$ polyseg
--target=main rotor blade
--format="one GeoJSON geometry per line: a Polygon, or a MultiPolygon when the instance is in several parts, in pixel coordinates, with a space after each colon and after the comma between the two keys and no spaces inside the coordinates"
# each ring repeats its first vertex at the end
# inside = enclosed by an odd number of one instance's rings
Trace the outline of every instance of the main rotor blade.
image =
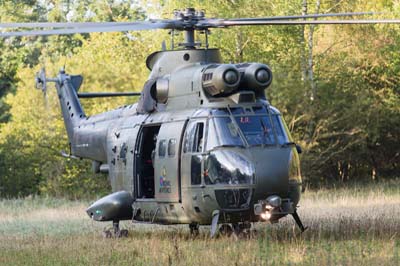
{"type": "Polygon", "coordinates": [[[239,21],[251,21],[266,20],[270,21],[277,20],[282,20],[303,19],[309,19],[313,18],[314,19],[318,18],[333,17],[357,16],[373,15],[380,14],[382,14],[379,12],[348,12],[346,13],[336,13],[316,14],[301,15],[285,16],[279,16],[260,18],[242,18],[228,19],[226,20],[239,21]]]}
{"type": "Polygon", "coordinates": [[[125,25],[133,23],[131,22],[33,22],[19,23],[10,22],[8,23],[0,23],[0,28],[62,28],[93,27],[99,27],[110,26],[125,25]]]}
{"type": "Polygon", "coordinates": [[[340,24],[338,25],[345,24],[400,24],[400,19],[385,19],[381,20],[377,19],[373,20],[314,20],[308,21],[278,20],[247,20],[243,21],[239,20],[221,20],[215,19],[217,20],[208,20],[203,22],[199,22],[196,26],[200,28],[216,28],[223,27],[240,26],[263,25],[335,25],[340,24]]]}
{"type": "Polygon", "coordinates": [[[68,28],[41,30],[26,31],[6,32],[0,33],[0,37],[25,36],[37,36],[58,35],[71,34],[82,33],[105,32],[110,32],[133,31],[145,30],[162,29],[168,29],[175,28],[179,27],[179,22],[171,20],[171,21],[166,20],[164,21],[134,22],[130,22],[125,24],[109,25],[96,27],[68,28]]]}
{"type": "MultiPolygon", "coordinates": [[[[80,28],[112,26],[125,25],[130,25],[133,23],[147,23],[144,21],[140,22],[16,22],[0,23],[0,28],[54,28],[80,28]]],[[[355,12],[351,13],[339,13],[317,14],[302,15],[288,16],[280,16],[261,18],[244,18],[230,19],[228,20],[241,21],[246,21],[269,20],[278,20],[301,19],[329,17],[355,16],[369,15],[380,14],[375,12],[355,12]]]]}

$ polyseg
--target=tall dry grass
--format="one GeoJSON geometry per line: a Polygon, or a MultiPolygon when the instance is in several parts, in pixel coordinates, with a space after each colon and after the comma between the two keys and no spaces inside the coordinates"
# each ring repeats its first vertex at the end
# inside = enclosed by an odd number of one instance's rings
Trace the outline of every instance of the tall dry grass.
{"type": "Polygon", "coordinates": [[[89,202],[77,202],[47,198],[30,198],[22,200],[0,200],[0,265],[364,265],[400,265],[400,180],[361,187],[357,186],[327,190],[307,191],[303,196],[299,212],[309,230],[301,235],[290,217],[282,218],[281,223],[272,225],[256,224],[253,237],[236,241],[235,238],[221,237],[209,240],[207,227],[202,228],[200,236],[192,239],[186,226],[154,226],[126,223],[122,225],[130,230],[130,236],[125,239],[102,239],[101,234],[102,229],[110,224],[93,222],[87,217],[84,211],[89,202]]]}

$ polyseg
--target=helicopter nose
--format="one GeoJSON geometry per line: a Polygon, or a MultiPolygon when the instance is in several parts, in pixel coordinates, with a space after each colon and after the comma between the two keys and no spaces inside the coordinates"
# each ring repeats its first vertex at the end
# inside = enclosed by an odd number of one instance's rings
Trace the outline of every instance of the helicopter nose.
{"type": "Polygon", "coordinates": [[[278,195],[287,196],[289,188],[289,169],[290,149],[274,148],[268,149],[264,149],[256,147],[251,152],[254,164],[255,169],[256,187],[254,196],[257,200],[261,199],[265,199],[267,195],[278,195]]]}

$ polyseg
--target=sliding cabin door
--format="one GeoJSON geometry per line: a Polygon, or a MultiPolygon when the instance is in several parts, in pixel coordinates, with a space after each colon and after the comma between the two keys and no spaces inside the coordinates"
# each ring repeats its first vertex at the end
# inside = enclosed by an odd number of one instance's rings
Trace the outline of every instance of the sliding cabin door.
{"type": "Polygon", "coordinates": [[[182,135],[186,121],[177,121],[179,122],[162,123],[157,139],[157,147],[155,157],[155,197],[158,201],[171,202],[179,202],[181,199],[181,194],[180,155],[180,150],[182,135]]]}

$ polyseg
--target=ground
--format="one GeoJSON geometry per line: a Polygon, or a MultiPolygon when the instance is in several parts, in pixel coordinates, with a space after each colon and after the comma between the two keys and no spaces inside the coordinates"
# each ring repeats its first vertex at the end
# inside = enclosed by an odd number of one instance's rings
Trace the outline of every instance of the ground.
{"type": "Polygon", "coordinates": [[[91,201],[74,201],[41,197],[12,200],[0,200],[0,265],[208,265],[379,265],[400,265],[400,179],[374,184],[351,186],[351,188],[324,189],[316,191],[306,191],[303,196],[299,213],[309,230],[301,235],[291,217],[286,217],[278,224],[254,224],[255,232],[251,238],[238,240],[233,237],[220,237],[216,239],[209,239],[209,227],[202,228],[199,236],[195,238],[191,237],[187,226],[161,226],[133,224],[125,221],[121,226],[130,230],[130,237],[122,239],[104,239],[101,234],[102,230],[111,224],[91,221],[84,211],[91,201]]]}

